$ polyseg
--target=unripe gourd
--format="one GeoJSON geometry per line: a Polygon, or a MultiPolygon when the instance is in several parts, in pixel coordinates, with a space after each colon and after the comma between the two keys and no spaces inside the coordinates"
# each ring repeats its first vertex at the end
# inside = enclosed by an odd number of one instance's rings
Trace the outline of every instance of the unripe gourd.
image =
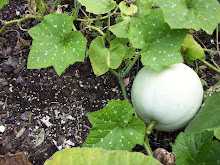
{"type": "Polygon", "coordinates": [[[200,80],[197,74],[191,68],[186,65],[181,63],[171,65],[160,72],[154,71],[150,67],[146,66],[141,69],[138,73],[133,83],[132,88],[131,95],[132,103],[134,107],[139,118],[147,124],[154,120],[159,123],[155,127],[156,130],[168,132],[178,130],[186,126],[195,115],[199,109],[201,105],[203,97],[203,88],[200,80]]]}

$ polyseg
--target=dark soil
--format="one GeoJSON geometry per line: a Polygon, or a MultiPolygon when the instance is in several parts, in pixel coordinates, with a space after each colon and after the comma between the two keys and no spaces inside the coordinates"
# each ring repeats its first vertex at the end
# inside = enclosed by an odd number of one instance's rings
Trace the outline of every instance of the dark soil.
{"type": "MultiPolygon", "coordinates": [[[[22,23],[22,29],[15,24],[10,24],[5,30],[0,39],[0,124],[6,127],[5,131],[0,134],[0,155],[5,155],[8,153],[14,154],[20,152],[25,153],[32,164],[41,165],[59,149],[69,147],[81,147],[89,132],[90,124],[87,117],[88,113],[101,109],[112,99],[124,99],[117,79],[110,72],[98,77],[94,75],[88,58],[82,63],[77,63],[71,66],[59,77],[53,68],[48,68],[37,70],[28,70],[26,66],[31,43],[31,38],[26,30],[37,24],[38,20],[28,20],[22,23]],[[42,121],[47,118],[49,121],[42,121]]],[[[3,7],[0,11],[0,20],[11,20],[21,18],[23,14],[27,11],[27,1],[23,0],[10,0],[10,4],[3,7]]],[[[153,149],[161,147],[171,151],[171,146],[179,132],[165,133],[154,131],[150,138],[150,143],[153,149]]],[[[208,49],[216,50],[215,33],[211,36],[201,31],[195,33],[208,49]]],[[[198,72],[199,76],[203,78],[210,86],[214,85],[219,79],[219,75],[210,69],[206,69],[198,72]]],[[[136,73],[136,68],[129,74],[130,82],[127,88],[129,98],[131,85],[136,73]]],[[[217,54],[207,55],[210,63],[212,58],[219,66],[219,57],[217,54]]],[[[135,146],[134,151],[144,152],[142,146],[135,146]]]]}

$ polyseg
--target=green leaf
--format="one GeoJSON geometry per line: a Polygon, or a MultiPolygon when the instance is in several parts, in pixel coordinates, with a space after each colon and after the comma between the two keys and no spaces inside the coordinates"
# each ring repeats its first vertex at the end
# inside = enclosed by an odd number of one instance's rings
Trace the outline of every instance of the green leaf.
{"type": "Polygon", "coordinates": [[[138,8],[137,13],[136,12],[135,17],[142,17],[149,14],[151,11],[152,6],[153,2],[153,0],[136,0],[135,3],[135,4],[138,8]]]}
{"type": "Polygon", "coordinates": [[[110,69],[108,68],[116,69],[119,67],[122,61],[125,54],[124,49],[125,48],[121,45],[118,45],[115,47],[111,49],[106,48],[102,38],[103,37],[99,36],[91,42],[90,48],[89,51],[89,57],[91,61],[92,67],[95,74],[99,76],[105,73],[110,69]]]}
{"type": "Polygon", "coordinates": [[[156,0],[156,5],[157,5],[162,9],[164,13],[165,21],[169,24],[171,28],[178,29],[184,29],[182,28],[199,30],[201,29],[205,31],[209,34],[212,34],[214,30],[217,26],[220,21],[220,3],[215,0],[189,0],[185,1],[177,0],[171,0],[167,1],[163,0],[156,0]]]}
{"type": "Polygon", "coordinates": [[[186,53],[186,57],[187,61],[189,64],[193,64],[194,60],[198,59],[205,58],[205,55],[203,50],[201,46],[196,42],[191,34],[187,34],[187,36],[186,36],[182,45],[183,49],[187,51],[185,51],[186,53]]]}
{"type": "Polygon", "coordinates": [[[53,66],[59,75],[70,65],[76,62],[80,61],[84,61],[86,46],[87,41],[80,32],[76,31],[72,31],[73,22],[70,17],[66,14],[48,14],[45,18],[41,23],[34,27],[29,30],[29,33],[33,39],[31,50],[29,54],[28,63],[28,69],[34,69],[45,68],[51,66],[53,66]]]}
{"type": "Polygon", "coordinates": [[[214,129],[214,134],[216,138],[220,140],[220,126],[214,129]]]}
{"type": "Polygon", "coordinates": [[[220,113],[220,105],[219,107],[220,99],[220,93],[212,93],[211,96],[207,97],[203,105],[195,117],[188,125],[185,130],[186,133],[189,134],[194,133],[198,133],[202,132],[206,130],[213,130],[218,127],[220,126],[220,119],[219,121],[220,113]]]}
{"type": "Polygon", "coordinates": [[[108,105],[104,109],[88,114],[89,120],[93,126],[83,146],[84,147],[97,147],[108,150],[124,150],[131,151],[133,147],[137,144],[143,144],[144,140],[145,132],[145,125],[140,119],[136,118],[132,118],[134,111],[133,107],[131,105],[127,100],[123,101],[115,100],[111,100],[108,105]]]}
{"type": "Polygon", "coordinates": [[[0,0],[0,9],[5,5],[9,3],[9,0],[0,0]]]}
{"type": "Polygon", "coordinates": [[[78,0],[82,5],[86,7],[86,11],[91,13],[98,14],[104,14],[111,11],[111,10],[115,8],[116,1],[115,3],[115,1],[105,0],[78,0]]]}
{"type": "Polygon", "coordinates": [[[133,58],[135,54],[135,48],[133,47],[128,47],[127,44],[129,41],[127,38],[114,38],[111,42],[110,49],[111,49],[117,46],[118,45],[122,45],[124,47],[125,55],[123,59],[133,58]]]}
{"type": "Polygon", "coordinates": [[[137,152],[117,151],[107,151],[102,149],[96,148],[71,148],[69,149],[65,149],[57,152],[49,159],[43,164],[46,165],[118,165],[148,165],[146,164],[153,165],[159,165],[159,162],[155,159],[153,157],[147,156],[141,153],[137,152]]]}
{"type": "Polygon", "coordinates": [[[185,164],[183,165],[202,164],[210,164],[216,165],[214,164],[219,164],[220,160],[220,143],[217,141],[212,141],[213,135],[213,131],[208,132],[208,131],[205,132],[196,134],[192,134],[188,135],[182,132],[177,137],[175,142],[172,147],[173,151],[176,155],[177,157],[176,161],[176,165],[180,165],[185,164]]]}
{"type": "Polygon", "coordinates": [[[126,4],[127,3],[123,1],[119,3],[119,7],[122,13],[123,14],[129,16],[130,16],[136,13],[137,11],[137,6],[133,4],[130,4],[129,8],[126,4]]]}
{"type": "Polygon", "coordinates": [[[128,29],[130,21],[130,17],[123,17],[123,20],[118,23],[117,23],[114,25],[110,26],[109,30],[114,34],[117,36],[115,37],[122,38],[128,38],[128,29]]]}
{"type": "Polygon", "coordinates": [[[136,49],[137,48],[142,49],[148,46],[149,46],[149,44],[154,42],[161,38],[166,37],[170,30],[170,28],[168,24],[164,22],[162,10],[158,9],[150,13],[150,14],[140,18],[132,18],[131,23],[129,29],[129,39],[130,41],[136,49]]]}
{"type": "Polygon", "coordinates": [[[162,10],[158,9],[141,18],[133,18],[130,25],[129,32],[129,39],[133,46],[137,48],[143,49],[141,52],[142,57],[141,58],[142,63],[149,66],[156,71],[160,71],[167,66],[171,65],[171,64],[183,62],[182,56],[179,50],[180,50],[181,46],[186,35],[188,30],[171,30],[169,26],[163,19],[163,15],[162,10]]]}

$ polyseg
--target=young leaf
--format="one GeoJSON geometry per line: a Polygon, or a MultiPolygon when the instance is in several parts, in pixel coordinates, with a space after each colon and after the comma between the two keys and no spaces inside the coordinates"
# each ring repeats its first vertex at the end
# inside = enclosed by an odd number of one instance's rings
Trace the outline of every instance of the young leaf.
{"type": "Polygon", "coordinates": [[[220,126],[220,119],[219,121],[220,113],[220,105],[219,107],[220,99],[220,93],[212,93],[211,96],[207,97],[204,103],[204,106],[200,109],[198,113],[195,117],[188,125],[185,130],[186,133],[189,134],[194,133],[198,133],[202,132],[206,130],[213,130],[218,127],[220,126]]]}
{"type": "Polygon", "coordinates": [[[99,76],[105,73],[110,69],[108,68],[116,69],[119,67],[122,61],[125,54],[124,49],[125,48],[121,45],[118,45],[115,47],[111,49],[106,48],[102,38],[103,37],[99,36],[91,42],[90,48],[89,51],[89,57],[91,61],[92,67],[95,74],[99,76]]]}
{"type": "Polygon", "coordinates": [[[129,16],[130,16],[136,13],[137,11],[137,6],[133,4],[130,4],[129,8],[126,4],[126,2],[122,1],[121,3],[120,1],[119,7],[122,13],[123,14],[129,16]]]}
{"type": "Polygon", "coordinates": [[[59,75],[70,65],[76,62],[80,61],[84,61],[87,40],[83,36],[80,32],[76,31],[72,31],[73,22],[70,17],[66,14],[48,14],[45,18],[41,23],[34,27],[29,30],[29,33],[33,39],[31,50],[29,54],[28,63],[28,69],[32,69],[45,68],[51,66],[53,66],[59,75]]]}
{"type": "Polygon", "coordinates": [[[216,138],[220,140],[220,126],[214,129],[214,134],[216,138]]]}
{"type": "Polygon", "coordinates": [[[45,165],[117,165],[115,164],[122,165],[159,165],[160,163],[155,159],[153,157],[147,156],[139,152],[116,151],[107,151],[102,149],[96,148],[80,148],[74,147],[76,148],[71,148],[62,150],[55,153],[52,157],[52,158],[47,160],[44,164],[45,165]]]}
{"type": "Polygon", "coordinates": [[[189,64],[193,64],[194,60],[198,59],[205,58],[205,56],[204,52],[202,48],[194,39],[192,35],[188,34],[186,35],[188,36],[186,36],[182,45],[183,49],[186,50],[186,57],[187,61],[189,64]]]}
{"type": "Polygon", "coordinates": [[[220,143],[217,141],[212,141],[213,135],[213,131],[208,132],[208,131],[205,132],[196,134],[192,134],[188,135],[182,132],[177,137],[175,142],[172,147],[173,151],[176,155],[177,157],[176,161],[176,165],[180,165],[185,164],[183,165],[200,164],[219,164],[220,160],[220,143]]]}
{"type": "Polygon", "coordinates": [[[5,5],[9,3],[9,0],[0,0],[0,9],[5,5]]]}
{"type": "Polygon", "coordinates": [[[124,150],[131,151],[133,147],[137,144],[143,144],[144,140],[145,132],[145,125],[140,119],[136,118],[132,118],[134,110],[130,103],[127,101],[111,100],[108,105],[104,109],[88,114],[89,120],[93,126],[83,146],[84,147],[97,147],[108,150],[124,150]]]}
{"type": "Polygon", "coordinates": [[[86,7],[86,11],[91,13],[98,14],[104,14],[110,11],[115,8],[116,1],[115,3],[115,1],[105,0],[78,0],[82,5],[86,7]]]}
{"type": "Polygon", "coordinates": [[[133,47],[128,47],[127,44],[129,41],[127,38],[114,38],[111,42],[110,49],[111,49],[117,46],[118,45],[122,45],[124,47],[125,55],[123,59],[133,58],[135,54],[135,48],[133,47]]]}
{"type": "Polygon", "coordinates": [[[115,37],[122,38],[128,38],[128,29],[130,21],[130,17],[123,17],[123,20],[118,23],[117,23],[114,25],[110,26],[109,30],[114,34],[117,36],[115,37]]]}
{"type": "Polygon", "coordinates": [[[191,0],[185,1],[170,0],[164,1],[166,0],[156,0],[156,5],[157,5],[162,9],[164,13],[165,21],[169,24],[171,28],[176,29],[184,29],[182,28],[199,30],[201,29],[205,31],[209,34],[212,34],[214,30],[217,26],[220,21],[220,3],[215,0],[191,0]]]}
{"type": "Polygon", "coordinates": [[[163,14],[160,8],[141,18],[133,18],[130,25],[129,32],[129,39],[133,46],[137,48],[143,49],[141,52],[142,57],[141,58],[143,65],[148,65],[153,69],[159,71],[165,67],[175,63],[179,63],[183,61],[180,51],[181,46],[186,35],[188,30],[171,30],[169,26],[163,19],[163,14]]]}
{"type": "Polygon", "coordinates": [[[135,4],[138,8],[137,13],[133,16],[138,17],[142,17],[149,14],[151,11],[152,6],[153,2],[153,0],[136,0],[135,3],[135,4]]]}

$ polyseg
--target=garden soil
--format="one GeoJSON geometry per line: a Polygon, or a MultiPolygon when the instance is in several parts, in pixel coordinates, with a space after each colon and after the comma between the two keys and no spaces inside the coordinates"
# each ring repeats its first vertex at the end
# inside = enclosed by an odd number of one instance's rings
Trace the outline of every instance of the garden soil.
{"type": "MultiPolygon", "coordinates": [[[[88,56],[85,58],[85,62],[72,64],[60,77],[52,67],[48,68],[31,70],[27,69],[27,62],[32,40],[28,33],[28,29],[38,24],[38,20],[29,19],[23,22],[20,27],[15,23],[8,26],[0,37],[0,125],[6,129],[0,133],[0,160],[0,164],[14,162],[18,164],[31,164],[41,165],[57,151],[64,148],[73,147],[81,147],[85,140],[92,126],[88,120],[87,114],[100,109],[107,105],[108,101],[112,99],[118,99],[123,100],[123,96],[117,79],[113,74],[107,73],[101,76],[94,75],[88,56]]],[[[0,11],[0,20],[8,21],[21,18],[28,10],[26,0],[10,0],[9,4],[4,6],[0,11]]],[[[171,148],[179,131],[168,133],[154,131],[150,137],[150,144],[154,150],[159,147],[164,148],[171,152],[171,148]]],[[[194,33],[205,45],[209,49],[216,50],[215,35],[208,35],[202,31],[199,31],[194,33]]],[[[198,72],[199,76],[205,80],[210,86],[214,85],[219,79],[219,75],[208,68],[198,72]]],[[[129,99],[130,97],[130,91],[133,80],[139,68],[135,67],[127,77],[126,81],[128,82],[127,88],[129,99]]],[[[206,54],[211,64],[213,59],[219,66],[220,62],[218,54],[206,54]]],[[[132,150],[145,153],[143,146],[137,146],[132,150]]],[[[73,2],[67,1],[62,2],[67,3],[73,6],[73,2]]],[[[1,23],[0,27],[4,26],[1,23]]],[[[84,32],[85,37],[87,32],[84,32]]],[[[90,41],[92,39],[86,38],[90,41]]]]}

